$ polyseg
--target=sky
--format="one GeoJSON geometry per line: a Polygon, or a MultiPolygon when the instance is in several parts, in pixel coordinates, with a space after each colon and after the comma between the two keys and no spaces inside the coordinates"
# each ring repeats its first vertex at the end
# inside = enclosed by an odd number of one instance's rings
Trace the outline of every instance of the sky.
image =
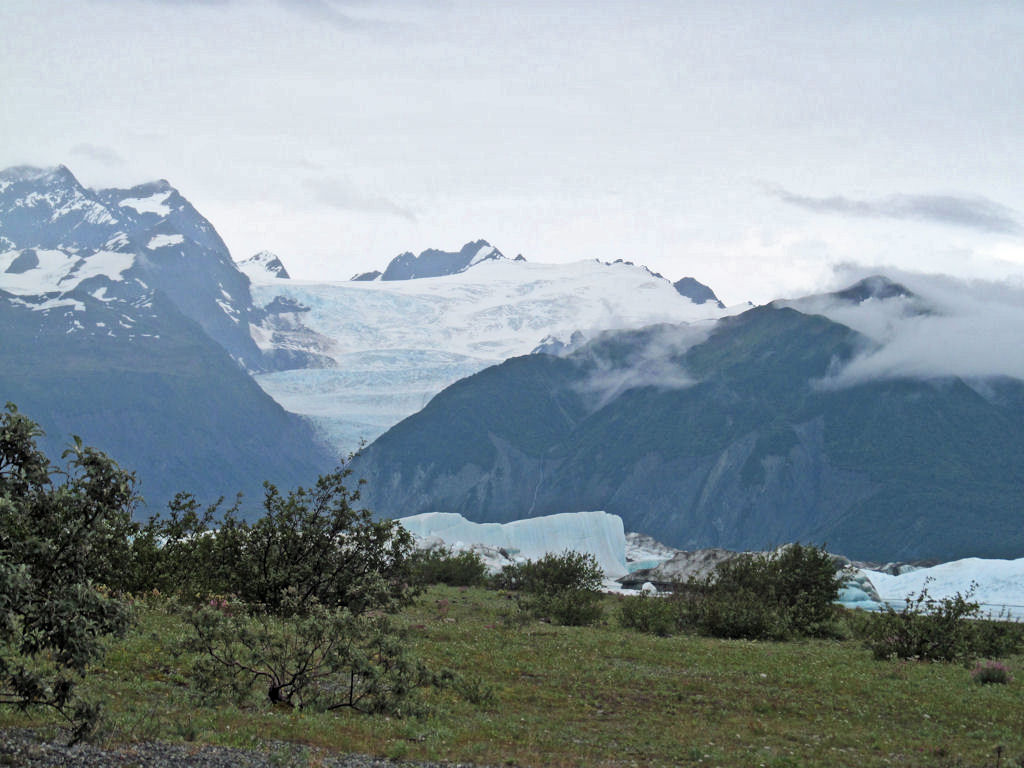
{"type": "Polygon", "coordinates": [[[790,297],[837,285],[850,268],[899,269],[1024,287],[1024,2],[979,0],[733,1],[348,0],[5,0],[0,6],[0,166],[66,164],[86,187],[129,186],[158,178],[170,180],[214,225],[238,260],[265,249],[278,253],[296,279],[340,279],[385,265],[398,252],[457,248],[483,237],[507,254],[542,262],[621,258],[642,263],[674,280],[689,275],[711,286],[726,304],[790,297]]]}

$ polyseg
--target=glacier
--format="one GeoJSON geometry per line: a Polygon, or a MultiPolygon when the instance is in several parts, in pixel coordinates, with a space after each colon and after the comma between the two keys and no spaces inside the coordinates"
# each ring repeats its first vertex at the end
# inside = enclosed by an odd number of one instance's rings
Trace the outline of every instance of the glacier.
{"type": "MultiPolygon", "coordinates": [[[[317,347],[309,350],[329,359],[331,365],[262,373],[255,377],[260,386],[287,410],[310,418],[323,439],[339,454],[345,454],[422,408],[435,394],[456,381],[512,357],[529,354],[547,337],[568,341],[577,330],[589,335],[603,330],[636,328],[654,324],[712,321],[741,309],[722,309],[712,303],[698,304],[679,294],[668,281],[640,267],[624,263],[605,264],[594,260],[563,264],[546,264],[489,257],[456,274],[411,280],[316,282],[282,279],[264,269],[247,269],[254,302],[263,307],[285,304],[296,308],[289,321],[308,330],[317,347]]],[[[286,338],[279,325],[254,329],[253,338],[267,351],[286,338]]]]}

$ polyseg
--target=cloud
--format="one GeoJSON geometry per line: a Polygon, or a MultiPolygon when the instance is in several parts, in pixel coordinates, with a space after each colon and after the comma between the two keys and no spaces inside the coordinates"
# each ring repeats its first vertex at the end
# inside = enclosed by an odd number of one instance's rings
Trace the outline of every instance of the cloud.
{"type": "Polygon", "coordinates": [[[337,178],[308,178],[302,182],[302,186],[311,193],[318,202],[331,207],[367,213],[379,213],[397,216],[415,222],[416,216],[410,209],[403,207],[384,197],[367,194],[357,189],[348,180],[337,178]]]}
{"type": "Polygon", "coordinates": [[[76,145],[69,150],[70,154],[86,157],[95,161],[107,167],[114,167],[121,166],[125,164],[124,158],[111,148],[87,143],[81,143],[76,145]]]}
{"type": "Polygon", "coordinates": [[[826,388],[850,386],[870,380],[904,377],[926,379],[957,377],[969,380],[996,377],[1024,378],[1024,285],[1007,282],[963,280],[941,275],[926,275],[885,270],[888,276],[907,287],[915,296],[866,301],[856,305],[821,296],[809,302],[798,300],[789,304],[802,311],[822,314],[863,334],[871,342],[864,351],[819,383],[826,388]]]}
{"type": "MultiPolygon", "coordinates": [[[[319,22],[325,22],[338,27],[350,29],[390,29],[405,26],[396,21],[388,21],[357,15],[347,12],[346,8],[353,6],[367,7],[368,3],[345,0],[274,0],[277,5],[289,11],[302,15],[319,22]]],[[[256,0],[128,0],[136,3],[170,6],[187,5],[213,7],[240,7],[257,5],[256,0]]],[[[123,2],[126,0],[102,0],[106,2],[123,2]]]]}
{"type": "Polygon", "coordinates": [[[628,390],[643,387],[653,387],[661,389],[684,389],[698,382],[682,367],[682,357],[687,350],[707,339],[713,327],[713,321],[688,324],[651,326],[634,332],[608,332],[570,355],[587,363],[591,370],[586,380],[576,387],[578,392],[592,399],[590,406],[596,412],[628,390]]]}
{"type": "Polygon", "coordinates": [[[947,195],[891,195],[883,198],[860,200],[841,196],[815,197],[797,194],[776,186],[765,186],[767,193],[787,204],[817,213],[828,213],[853,217],[924,221],[969,228],[995,234],[1024,235],[1024,227],[1012,209],[983,197],[947,195]]]}

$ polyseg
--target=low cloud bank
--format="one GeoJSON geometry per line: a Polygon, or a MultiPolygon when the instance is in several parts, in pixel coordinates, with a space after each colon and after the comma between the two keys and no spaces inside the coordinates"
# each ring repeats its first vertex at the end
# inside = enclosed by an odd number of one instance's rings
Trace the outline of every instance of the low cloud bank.
{"type": "MultiPolygon", "coordinates": [[[[848,386],[874,379],[906,377],[929,379],[954,376],[967,379],[1005,376],[1024,380],[1024,283],[968,281],[945,276],[917,274],[886,270],[885,275],[906,287],[914,295],[868,300],[855,304],[827,296],[782,303],[803,311],[824,315],[865,335],[871,342],[869,348],[820,383],[826,387],[848,386]]],[[[844,268],[840,273],[848,284],[858,278],[858,269],[844,268]]]]}
{"type": "MultiPolygon", "coordinates": [[[[692,347],[706,340],[714,326],[713,322],[656,326],[635,333],[643,335],[643,341],[635,346],[624,346],[620,340],[607,345],[601,338],[575,354],[588,357],[594,370],[577,389],[584,395],[593,398],[592,409],[599,410],[628,390],[643,387],[654,387],[664,389],[682,389],[698,383],[686,371],[681,362],[682,356],[692,347]]],[[[623,338],[622,334],[615,334],[612,338],[623,338]]],[[[624,337],[629,338],[635,334],[625,333],[624,337]]]]}

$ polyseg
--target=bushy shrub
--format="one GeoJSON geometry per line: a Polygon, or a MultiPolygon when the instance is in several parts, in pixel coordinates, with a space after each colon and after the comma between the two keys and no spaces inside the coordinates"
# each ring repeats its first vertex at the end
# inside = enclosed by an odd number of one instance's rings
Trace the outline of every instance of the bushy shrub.
{"type": "Polygon", "coordinates": [[[84,446],[78,438],[64,456],[68,460],[66,470],[55,468],[35,444],[42,431],[10,403],[0,418],[0,704],[26,708],[38,706],[53,708],[73,724],[72,741],[85,737],[97,720],[98,708],[78,698],[77,687],[90,665],[101,656],[105,637],[123,635],[129,624],[129,610],[98,584],[118,586],[119,576],[128,565],[127,536],[134,530],[130,515],[135,504],[134,477],[100,452],[84,446]]]}
{"type": "Polygon", "coordinates": [[[634,596],[621,597],[618,604],[620,625],[646,633],[666,637],[676,633],[680,628],[680,616],[677,602],[668,596],[656,596],[642,594],[634,596]]]}
{"type": "Polygon", "coordinates": [[[193,612],[189,617],[195,633],[189,647],[202,654],[195,667],[197,688],[205,699],[228,695],[240,702],[249,697],[254,688],[266,691],[266,700],[275,705],[326,712],[346,708],[362,712],[401,715],[417,712],[418,707],[413,695],[417,688],[440,681],[412,656],[402,636],[383,615],[359,616],[346,609],[327,609],[314,598],[303,599],[292,589],[283,596],[277,613],[243,604],[216,601],[193,612]]]}
{"type": "Polygon", "coordinates": [[[969,630],[971,647],[975,656],[985,658],[1005,658],[1019,653],[1024,646],[1024,623],[1011,621],[1006,618],[997,618],[988,617],[970,622],[969,630]]]}
{"type": "Polygon", "coordinates": [[[538,559],[506,566],[496,577],[496,584],[501,588],[523,591],[532,594],[553,594],[569,590],[596,591],[600,590],[604,576],[593,554],[567,550],[559,554],[549,553],[538,559]]]}
{"type": "Polygon", "coordinates": [[[507,566],[491,580],[494,587],[519,592],[518,600],[520,608],[531,615],[565,625],[580,626],[596,623],[604,616],[600,590],[603,582],[603,573],[593,554],[566,551],[560,554],[549,553],[537,560],[507,566]]]}
{"type": "Polygon", "coordinates": [[[978,663],[971,673],[971,677],[974,682],[981,684],[1008,684],[1012,682],[1013,678],[1008,667],[1004,663],[996,661],[989,661],[978,663]]]}
{"type": "Polygon", "coordinates": [[[455,553],[449,549],[434,548],[434,549],[416,551],[411,559],[411,572],[413,583],[421,585],[445,584],[451,586],[476,586],[484,583],[487,575],[486,565],[478,553],[465,551],[455,553]]]}
{"type": "Polygon", "coordinates": [[[711,588],[698,604],[694,619],[697,626],[701,631],[714,637],[771,640],[784,640],[796,634],[791,623],[789,613],[780,605],[770,600],[764,592],[732,586],[728,588],[711,588]]]}
{"type": "Polygon", "coordinates": [[[841,583],[831,556],[821,548],[794,543],[775,553],[763,554],[744,554],[718,564],[714,572],[700,585],[690,585],[698,597],[690,617],[697,629],[713,636],[755,639],[784,639],[791,636],[834,636],[837,632],[834,603],[841,583]]]}
{"type": "Polygon", "coordinates": [[[412,584],[413,537],[394,520],[374,521],[370,511],[354,507],[360,495],[344,486],[349,470],[341,469],[320,478],[312,489],[299,488],[284,496],[267,483],[263,517],[251,524],[237,518],[233,507],[217,518],[217,505],[201,513],[193,498],[183,495],[174,501],[169,519],[153,524],[153,537],[163,539],[156,556],[167,573],[180,566],[184,573],[184,597],[194,598],[196,591],[224,595],[185,613],[195,632],[191,645],[202,654],[196,667],[198,687],[212,696],[227,694],[242,698],[258,686],[265,686],[267,700],[273,704],[333,711],[345,707],[361,711],[402,714],[410,710],[415,689],[435,679],[410,654],[405,643],[384,615],[410,603],[419,590],[412,584]]]}
{"type": "Polygon", "coordinates": [[[360,492],[348,490],[345,484],[350,470],[342,468],[319,478],[313,489],[298,488],[283,496],[274,485],[265,484],[264,515],[251,524],[237,517],[237,504],[220,513],[220,501],[203,511],[192,495],[180,494],[171,502],[168,517],[151,519],[142,532],[137,549],[150,564],[152,587],[191,600],[210,594],[233,595],[244,602],[280,614],[285,608],[282,597],[291,589],[303,600],[314,600],[329,609],[344,607],[356,615],[371,610],[392,610],[409,604],[417,593],[412,572],[414,547],[412,536],[394,520],[374,520],[370,511],[356,507],[360,492]]]}
{"type": "Polygon", "coordinates": [[[897,611],[890,606],[873,616],[866,628],[866,644],[877,659],[917,659],[943,661],[969,661],[976,653],[973,645],[971,620],[980,616],[980,606],[970,599],[973,594],[973,587],[964,595],[960,593],[937,600],[930,598],[926,587],[916,596],[907,596],[903,610],[897,611]]]}

